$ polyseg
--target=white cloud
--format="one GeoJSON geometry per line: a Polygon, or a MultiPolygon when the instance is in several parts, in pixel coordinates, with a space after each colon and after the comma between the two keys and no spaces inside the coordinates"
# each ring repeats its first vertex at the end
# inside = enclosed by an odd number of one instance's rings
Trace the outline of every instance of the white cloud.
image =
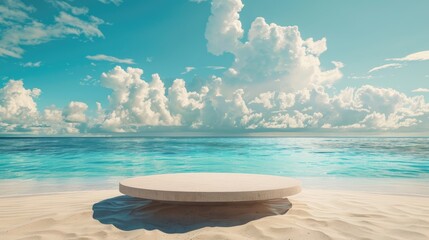
{"type": "Polygon", "coordinates": [[[392,63],[390,64],[386,64],[379,66],[373,68],[368,71],[368,73],[370,73],[384,69],[391,68],[401,68],[402,66],[402,64],[396,63],[392,63]]]}
{"type": "Polygon", "coordinates": [[[360,112],[369,112],[374,111],[389,114],[398,111],[406,111],[411,110],[416,113],[425,110],[424,98],[416,97],[409,98],[404,94],[390,88],[379,88],[369,85],[365,85],[359,88],[347,88],[341,91],[335,102],[339,103],[344,109],[353,110],[360,112]]]}
{"type": "Polygon", "coordinates": [[[206,68],[214,70],[222,70],[226,68],[222,66],[221,66],[206,66],[206,68]]]}
{"type": "MultiPolygon", "coordinates": [[[[22,81],[9,81],[0,91],[0,132],[19,132],[26,131],[34,133],[55,134],[87,132],[124,132],[128,133],[160,130],[165,131],[173,130],[232,131],[266,130],[287,131],[291,129],[306,131],[345,129],[356,131],[388,131],[401,128],[419,129],[429,116],[429,105],[422,96],[409,96],[390,88],[381,88],[369,85],[358,87],[348,87],[339,91],[329,87],[343,75],[340,70],[344,65],[340,62],[333,61],[333,68],[329,70],[322,69],[319,56],[327,50],[326,39],[314,40],[312,38],[304,39],[296,26],[281,26],[274,23],[268,24],[264,18],[257,18],[251,25],[246,41],[241,40],[244,34],[238,14],[244,5],[238,0],[214,0],[212,4],[212,14],[208,22],[206,36],[208,43],[208,50],[215,55],[230,53],[234,55],[235,60],[231,66],[227,67],[223,78],[214,76],[197,89],[186,86],[184,79],[175,79],[171,85],[166,85],[158,74],[153,74],[149,81],[142,79],[143,69],[117,66],[111,70],[102,74],[100,78],[101,86],[110,89],[112,93],[107,97],[109,104],[104,107],[97,103],[96,115],[86,114],[89,109],[86,103],[73,101],[62,109],[52,106],[39,111],[36,104],[36,99],[42,92],[38,89],[25,89],[22,81]]],[[[80,26],[79,21],[64,15],[58,23],[69,27],[79,34],[89,37],[97,36],[97,29],[80,26]],[[62,21],[69,18],[68,25],[62,21]]],[[[123,63],[134,63],[132,59],[121,59],[104,55],[86,56],[92,60],[107,60],[123,63]]],[[[92,81],[93,77],[88,75],[83,80],[92,81]]],[[[20,19],[11,15],[6,19],[20,19]]],[[[192,71],[192,67],[188,67],[184,73],[192,71]]],[[[45,38],[41,37],[33,41],[40,41],[45,38]]],[[[23,5],[15,8],[23,10],[23,5]]],[[[33,11],[26,9],[24,13],[33,11]]]]}
{"type": "Polygon", "coordinates": [[[307,114],[299,112],[300,111],[295,111],[294,114],[290,115],[288,113],[284,114],[279,113],[270,117],[267,121],[261,121],[261,127],[269,129],[277,129],[298,128],[304,128],[317,125],[318,121],[323,117],[323,114],[317,112],[312,115],[307,114]]]}
{"type": "Polygon", "coordinates": [[[39,134],[53,135],[58,134],[78,134],[84,129],[81,129],[81,123],[76,123],[68,122],[64,121],[63,114],[62,110],[58,109],[54,107],[49,107],[44,110],[40,117],[40,121],[43,123],[42,127],[37,129],[34,133],[39,134]]]}
{"type": "Polygon", "coordinates": [[[288,93],[280,92],[277,97],[278,97],[279,110],[284,110],[291,107],[295,105],[295,95],[292,93],[288,93]]]}
{"type": "Polygon", "coordinates": [[[391,58],[385,60],[400,61],[422,61],[429,60],[429,51],[422,51],[414,53],[413,53],[401,58],[391,58]]]}
{"type": "Polygon", "coordinates": [[[168,90],[169,109],[174,112],[181,116],[180,120],[182,124],[190,126],[194,128],[202,123],[199,118],[201,115],[201,110],[205,107],[204,102],[208,92],[209,91],[207,87],[203,87],[200,92],[191,92],[187,90],[185,85],[185,81],[181,79],[176,79],[168,90]]]}
{"type": "Polygon", "coordinates": [[[99,123],[100,128],[108,131],[119,132],[136,132],[149,127],[170,127],[175,126],[183,128],[225,129],[233,127],[242,128],[241,123],[250,122],[252,117],[243,98],[244,91],[240,89],[235,91],[230,98],[225,98],[222,94],[222,79],[214,77],[207,86],[203,86],[199,92],[193,92],[186,89],[185,82],[181,79],[176,79],[167,92],[158,74],[152,75],[152,81],[149,83],[140,78],[144,70],[136,68],[128,68],[125,70],[118,66],[109,72],[102,74],[102,85],[113,90],[112,94],[109,98],[110,105],[106,111],[102,114],[104,117],[103,121],[99,123]]]}
{"type": "Polygon", "coordinates": [[[0,88],[0,121],[4,124],[8,124],[11,129],[19,125],[24,125],[31,122],[31,120],[37,117],[38,113],[37,109],[37,105],[33,98],[37,98],[41,94],[41,90],[37,88],[29,89],[25,89],[22,80],[9,80],[3,88],[0,88]]]}
{"type": "Polygon", "coordinates": [[[28,14],[35,11],[35,7],[25,5],[24,3],[19,0],[4,0],[0,6],[0,17],[1,23],[7,26],[12,25],[16,22],[24,22],[30,18],[28,14]]]}
{"type": "Polygon", "coordinates": [[[346,78],[358,80],[363,79],[371,79],[374,77],[371,75],[364,75],[358,76],[360,75],[354,75],[354,74],[349,76],[346,78]]]}
{"type": "Polygon", "coordinates": [[[429,93],[429,88],[419,88],[412,90],[412,92],[416,92],[429,93]]]}
{"type": "Polygon", "coordinates": [[[97,0],[100,2],[105,4],[109,4],[111,3],[117,6],[118,6],[124,1],[122,0],[97,0]]]}
{"type": "Polygon", "coordinates": [[[91,15],[87,15],[84,8],[76,8],[65,2],[60,1],[56,1],[54,5],[65,11],[60,11],[54,18],[52,23],[46,24],[31,16],[37,10],[33,7],[25,4],[19,0],[7,0],[0,3],[0,26],[2,29],[2,33],[0,37],[0,57],[5,56],[17,58],[21,58],[24,51],[23,47],[29,45],[36,45],[48,42],[55,39],[63,38],[69,36],[84,36],[90,39],[97,37],[104,37],[98,26],[104,24],[103,20],[91,15]],[[80,14],[79,18],[71,14],[80,14]]]}
{"type": "Polygon", "coordinates": [[[269,109],[273,108],[275,105],[274,100],[275,92],[273,91],[274,92],[269,92],[261,93],[250,102],[250,104],[261,104],[264,108],[269,109]]]}
{"type": "Polygon", "coordinates": [[[197,4],[208,1],[206,0],[189,0],[190,2],[199,3],[197,4]]]}
{"type": "Polygon", "coordinates": [[[186,74],[196,69],[194,68],[196,67],[185,67],[185,71],[180,74],[183,74],[181,75],[186,74]]]}
{"type": "Polygon", "coordinates": [[[281,26],[274,23],[267,23],[264,18],[259,17],[254,20],[247,34],[247,42],[241,40],[244,33],[239,17],[239,13],[243,7],[241,0],[215,0],[212,2],[211,15],[208,21],[205,36],[208,41],[207,50],[215,55],[230,53],[235,56],[235,61],[226,73],[228,77],[244,86],[253,83],[254,88],[267,90],[281,89],[285,91],[292,91],[301,89],[314,84],[331,85],[342,76],[341,70],[343,63],[333,61],[334,68],[330,70],[322,70],[319,56],[327,50],[326,39],[314,40],[312,38],[302,39],[301,34],[296,26],[281,26]]]}
{"type": "Polygon", "coordinates": [[[402,127],[409,127],[417,124],[418,122],[416,119],[412,118],[405,118],[402,116],[395,114],[390,114],[388,115],[376,112],[373,112],[366,116],[361,122],[361,124],[357,125],[352,125],[353,128],[366,127],[372,129],[382,130],[395,129],[402,127]]]}
{"type": "Polygon", "coordinates": [[[82,102],[77,102],[71,101],[68,106],[64,109],[63,114],[64,118],[66,122],[78,123],[82,123],[86,122],[86,117],[85,112],[88,108],[87,104],[86,104],[82,102]]]}
{"type": "Polygon", "coordinates": [[[201,129],[225,130],[274,129],[306,128],[315,129],[321,128],[340,129],[366,129],[389,130],[419,125],[422,117],[429,115],[429,106],[422,96],[410,97],[393,89],[387,88],[378,88],[368,84],[358,88],[347,88],[334,95],[328,94],[323,86],[312,85],[312,87],[292,92],[285,92],[281,90],[261,92],[255,97],[250,96],[242,89],[232,90],[224,86],[222,79],[214,77],[198,91],[188,91],[184,80],[176,79],[167,91],[158,75],[153,75],[151,84],[141,79],[143,70],[136,68],[129,68],[125,70],[118,66],[109,72],[102,75],[102,85],[113,90],[113,94],[109,97],[110,105],[103,112],[98,124],[104,131],[123,132],[138,132],[151,127],[173,127],[201,129]]]}
{"type": "Polygon", "coordinates": [[[135,64],[133,59],[128,58],[122,59],[111,56],[106,55],[102,54],[99,54],[91,56],[89,55],[85,57],[88,59],[98,61],[107,61],[117,63],[134,64],[135,64]]]}
{"type": "Polygon", "coordinates": [[[64,1],[54,0],[48,0],[51,4],[63,10],[68,11],[75,15],[79,15],[86,14],[90,11],[89,10],[87,7],[77,7],[73,6],[68,3],[64,1]]]}
{"type": "Polygon", "coordinates": [[[18,52],[11,51],[7,49],[0,47],[0,57],[3,56],[7,56],[17,58],[21,58],[22,49],[14,49],[18,52]]]}
{"type": "Polygon", "coordinates": [[[153,59],[152,57],[146,57],[146,62],[150,63],[154,60],[153,59]]]}
{"type": "Polygon", "coordinates": [[[104,37],[103,33],[99,30],[98,25],[105,23],[103,20],[98,18],[94,16],[90,16],[89,19],[91,24],[88,24],[88,22],[71,15],[64,12],[60,12],[59,16],[55,17],[56,22],[61,26],[63,33],[70,34],[80,35],[84,35],[89,38],[94,37],[104,37]]]}
{"type": "Polygon", "coordinates": [[[401,127],[407,127],[418,124],[421,117],[429,113],[429,104],[425,103],[423,96],[409,97],[391,88],[377,88],[369,85],[365,85],[357,89],[351,88],[347,88],[340,93],[339,96],[335,97],[333,102],[339,106],[345,111],[343,122],[340,126],[346,128],[351,125],[354,128],[371,128],[380,130],[395,129],[401,127]],[[360,118],[361,120],[356,123],[360,118]],[[347,117],[349,117],[347,122],[347,117]]]}
{"type": "Polygon", "coordinates": [[[129,67],[125,70],[118,66],[107,73],[103,73],[101,77],[101,82],[102,86],[109,88],[113,90],[112,94],[109,99],[112,111],[106,113],[106,118],[100,128],[116,132],[135,132],[139,126],[172,126],[179,125],[180,120],[177,116],[173,116],[169,111],[168,106],[168,100],[165,95],[165,88],[163,83],[157,74],[152,75],[152,81],[149,83],[140,78],[143,73],[143,69],[133,68],[129,67]]]}
{"type": "Polygon", "coordinates": [[[208,45],[207,45],[209,52],[210,52],[216,55],[220,55],[225,52],[232,52],[243,44],[239,40],[243,36],[244,32],[241,26],[241,22],[239,19],[239,13],[244,6],[241,1],[233,0],[225,0],[221,1],[217,0],[213,0],[211,4],[212,13],[208,20],[206,29],[205,36],[208,41],[208,45]]]}
{"type": "Polygon", "coordinates": [[[77,133],[84,131],[84,126],[86,126],[85,117],[82,115],[84,111],[83,109],[86,104],[80,103],[71,103],[65,110],[65,112],[53,106],[47,108],[40,112],[37,107],[36,100],[41,95],[41,90],[37,88],[30,89],[26,89],[22,80],[9,80],[2,89],[0,87],[0,133],[18,133],[41,134],[54,134],[77,133]],[[66,120],[78,121],[76,122],[67,122],[66,120]]]}
{"type": "Polygon", "coordinates": [[[36,61],[38,62],[27,62],[23,64],[20,64],[24,67],[40,67],[41,65],[41,61],[36,61]]]}
{"type": "Polygon", "coordinates": [[[188,89],[184,80],[175,79],[168,88],[157,74],[152,75],[151,82],[141,79],[144,70],[136,68],[123,69],[118,66],[101,76],[101,85],[112,90],[112,94],[108,97],[109,105],[104,108],[97,102],[97,116],[87,117],[88,107],[86,103],[72,101],[63,109],[49,107],[39,112],[35,101],[42,91],[38,89],[25,89],[22,81],[9,81],[0,91],[0,132],[27,132],[43,134],[76,134],[80,132],[140,132],[152,129],[166,130],[174,128],[185,131],[192,129],[207,131],[241,131],[274,129],[283,131],[290,129],[332,129],[353,129],[357,131],[375,130],[386,131],[402,128],[418,128],[429,115],[429,105],[422,96],[410,97],[391,88],[379,88],[369,85],[356,88],[346,88],[335,94],[330,94],[325,91],[325,87],[314,85],[308,88],[291,92],[285,92],[281,90],[261,92],[254,98],[243,89],[234,89],[226,88],[221,78],[215,76],[196,92],[188,89]]]}
{"type": "Polygon", "coordinates": [[[94,78],[90,75],[86,75],[80,82],[80,85],[87,86],[93,86],[98,84],[99,82],[98,80],[94,78]]]}

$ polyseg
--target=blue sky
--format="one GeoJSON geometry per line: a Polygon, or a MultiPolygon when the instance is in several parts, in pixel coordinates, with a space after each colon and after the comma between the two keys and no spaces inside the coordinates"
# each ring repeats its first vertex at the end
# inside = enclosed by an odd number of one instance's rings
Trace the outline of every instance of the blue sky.
{"type": "MultiPolygon", "coordinates": [[[[364,131],[427,131],[429,107],[424,100],[412,98],[418,96],[429,97],[429,30],[427,30],[429,1],[416,1],[411,4],[404,1],[283,1],[279,0],[257,1],[235,1],[175,1],[157,0],[143,1],[119,0],[61,1],[57,0],[35,1],[5,1],[0,2],[0,76],[0,88],[6,89],[11,79],[19,80],[24,84],[20,90],[26,100],[2,90],[0,97],[0,132],[7,133],[32,132],[36,134],[49,134],[115,132],[142,132],[155,128],[162,131],[174,128],[199,130],[210,129],[249,131],[257,129],[275,131],[301,130],[364,131]],[[149,115],[145,115],[145,106],[133,103],[143,95],[118,103],[108,97],[123,94],[119,84],[106,86],[114,74],[108,74],[118,65],[126,72],[127,67],[143,69],[142,79],[150,83],[152,74],[158,73],[166,91],[159,99],[165,99],[165,109],[152,102],[149,115]],[[283,26],[298,26],[298,42],[312,38],[316,41],[325,38],[321,51],[304,44],[299,46],[309,52],[318,52],[291,59],[289,51],[272,50],[270,44],[281,39],[269,36],[261,37],[262,41],[247,45],[250,26],[259,16],[263,25],[275,32],[283,26]],[[196,91],[198,96],[186,95],[188,103],[176,104],[168,92],[176,78],[183,79],[187,92],[196,91]],[[236,13],[240,18],[227,20],[242,25],[227,36],[222,31],[231,27],[207,23],[210,16],[216,18],[229,17],[236,13]],[[202,88],[206,85],[211,93],[216,83],[214,75],[222,79],[222,100],[207,97],[202,88]],[[350,93],[354,103],[337,102],[349,87],[357,92],[350,93]],[[48,121],[44,109],[57,109],[57,119],[48,121]],[[301,105],[298,101],[304,90],[314,97],[301,105]],[[19,32],[26,28],[38,29],[20,39],[19,32]],[[314,65],[291,69],[303,61],[315,61],[314,65]],[[113,119],[112,114],[118,117],[120,111],[122,115],[114,127],[106,123],[113,119]],[[329,98],[321,106],[315,92],[329,98]],[[25,94],[25,90],[40,89],[41,93],[25,94]],[[356,112],[356,122],[348,119],[350,112],[356,112]],[[293,103],[285,103],[286,95],[293,99],[293,103]],[[217,112],[216,117],[204,114],[211,111],[217,112]],[[38,123],[36,128],[22,119],[38,123]],[[244,105],[237,103],[239,96],[243,97],[244,105]],[[216,33],[207,38],[210,28],[216,33]],[[164,110],[168,112],[168,118],[162,118],[164,110]],[[239,42],[239,46],[228,46],[235,42],[239,42]],[[243,94],[233,92],[243,88],[243,94]],[[97,112],[97,101],[102,107],[97,112]],[[35,27],[35,22],[44,26],[35,27]],[[329,76],[323,74],[330,69],[329,76]]],[[[136,80],[126,86],[129,91],[142,83],[136,80]]],[[[127,78],[123,72],[119,78],[127,78]]]]}

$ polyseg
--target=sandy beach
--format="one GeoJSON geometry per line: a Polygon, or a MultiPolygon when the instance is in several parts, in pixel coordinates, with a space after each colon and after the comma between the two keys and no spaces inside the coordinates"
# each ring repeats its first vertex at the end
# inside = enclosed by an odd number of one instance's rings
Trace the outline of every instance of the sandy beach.
{"type": "Polygon", "coordinates": [[[0,197],[0,235],[2,240],[17,239],[220,239],[416,239],[429,239],[429,196],[409,196],[369,193],[354,191],[322,190],[306,189],[299,194],[286,199],[258,203],[190,206],[192,205],[174,205],[154,202],[127,197],[114,190],[68,192],[37,195],[13,196],[0,197]]]}

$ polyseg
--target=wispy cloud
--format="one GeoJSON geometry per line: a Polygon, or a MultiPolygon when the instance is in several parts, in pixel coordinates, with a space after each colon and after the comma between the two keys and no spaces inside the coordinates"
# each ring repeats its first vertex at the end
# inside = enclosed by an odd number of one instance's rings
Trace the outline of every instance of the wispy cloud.
{"type": "Polygon", "coordinates": [[[429,60],[429,51],[423,51],[419,52],[413,53],[401,58],[389,58],[385,60],[398,61],[422,61],[429,60]]]}
{"type": "Polygon", "coordinates": [[[411,91],[413,92],[428,93],[429,93],[429,88],[418,88],[413,90],[411,91]]]}
{"type": "Polygon", "coordinates": [[[39,62],[29,62],[21,64],[21,66],[26,67],[40,67],[41,65],[41,61],[37,61],[39,62]]]}
{"type": "Polygon", "coordinates": [[[122,2],[122,0],[100,0],[98,1],[105,4],[109,4],[112,3],[117,6],[119,6],[122,2]]]}
{"type": "Polygon", "coordinates": [[[357,80],[364,79],[371,79],[374,77],[371,75],[364,75],[360,76],[354,75],[348,76],[349,79],[353,79],[357,80]]]}
{"type": "Polygon", "coordinates": [[[402,64],[396,63],[392,63],[390,64],[386,64],[379,66],[373,68],[368,71],[368,73],[370,73],[384,69],[391,68],[401,68],[402,66],[402,64]]]}
{"type": "Polygon", "coordinates": [[[89,10],[87,7],[77,7],[73,6],[66,2],[57,0],[48,0],[51,4],[63,10],[68,11],[69,11],[75,15],[79,15],[86,14],[90,11],[89,10]]]}
{"type": "Polygon", "coordinates": [[[0,27],[2,30],[0,37],[0,57],[4,56],[6,57],[21,58],[24,51],[24,46],[33,45],[37,45],[57,39],[64,38],[68,36],[83,36],[89,39],[96,37],[103,37],[103,32],[97,27],[105,22],[101,19],[88,14],[88,9],[81,7],[75,7],[63,1],[49,1],[53,6],[60,10],[54,17],[54,23],[45,23],[34,17],[32,15],[37,9],[31,6],[25,4],[19,0],[12,1],[0,1],[0,27]]]}
{"type": "Polygon", "coordinates": [[[97,85],[99,82],[99,80],[95,79],[90,75],[86,75],[80,82],[80,85],[86,86],[97,85]]]}
{"type": "Polygon", "coordinates": [[[226,68],[222,66],[221,66],[206,66],[206,68],[216,70],[221,70],[226,68]]]}
{"type": "Polygon", "coordinates": [[[89,55],[85,57],[88,59],[98,61],[105,61],[117,63],[134,64],[135,64],[133,59],[128,58],[122,59],[115,57],[102,54],[100,54],[91,56],[89,55]]]}
{"type": "Polygon", "coordinates": [[[206,0],[190,0],[190,2],[199,3],[197,4],[208,1],[206,0]]]}
{"type": "Polygon", "coordinates": [[[194,68],[196,67],[192,67],[188,66],[190,67],[185,67],[185,71],[180,74],[186,74],[196,69],[194,68]]]}

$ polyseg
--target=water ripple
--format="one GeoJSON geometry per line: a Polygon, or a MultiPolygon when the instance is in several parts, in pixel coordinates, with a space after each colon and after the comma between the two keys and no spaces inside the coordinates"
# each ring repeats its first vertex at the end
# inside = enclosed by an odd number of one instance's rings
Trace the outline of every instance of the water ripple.
{"type": "Polygon", "coordinates": [[[307,177],[331,177],[414,178],[429,179],[429,138],[0,138],[0,179],[30,179],[116,176],[128,176],[148,174],[203,171],[208,172],[235,172],[258,173],[307,177]]]}

